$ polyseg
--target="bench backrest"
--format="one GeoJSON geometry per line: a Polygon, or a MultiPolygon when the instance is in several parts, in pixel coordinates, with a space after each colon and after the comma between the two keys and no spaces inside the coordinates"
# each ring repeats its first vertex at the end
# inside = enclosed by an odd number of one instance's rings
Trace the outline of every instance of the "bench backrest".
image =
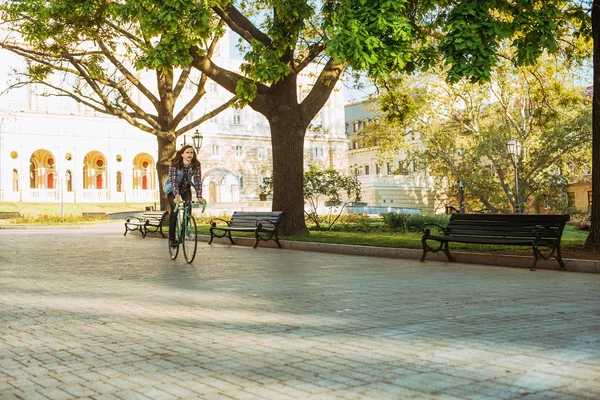
{"type": "Polygon", "coordinates": [[[148,220],[149,222],[153,224],[157,224],[161,223],[164,218],[167,214],[167,212],[165,211],[147,211],[142,214],[141,217],[142,220],[148,220]]]}
{"type": "Polygon", "coordinates": [[[534,227],[539,226],[546,228],[538,230],[542,238],[552,240],[560,240],[564,227],[570,216],[559,214],[451,214],[450,220],[446,230],[446,235],[453,236],[478,236],[512,238],[534,238],[534,227]],[[556,237],[552,232],[556,232],[556,237]]]}
{"type": "Polygon", "coordinates": [[[235,211],[231,217],[230,222],[230,226],[235,227],[255,227],[258,220],[259,221],[268,221],[272,223],[276,226],[278,225],[281,219],[284,212],[277,211],[273,212],[239,212],[235,211]]]}

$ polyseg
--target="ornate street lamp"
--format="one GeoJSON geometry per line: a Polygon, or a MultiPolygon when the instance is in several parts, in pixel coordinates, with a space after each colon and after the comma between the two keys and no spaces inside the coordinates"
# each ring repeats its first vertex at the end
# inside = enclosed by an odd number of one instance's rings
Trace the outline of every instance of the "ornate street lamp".
{"type": "Polygon", "coordinates": [[[507,142],[507,150],[513,157],[514,166],[515,170],[515,213],[520,215],[521,211],[519,197],[518,171],[518,163],[519,157],[521,153],[521,144],[516,140],[511,140],[507,142]]]}
{"type": "Polygon", "coordinates": [[[203,141],[203,137],[199,132],[197,128],[192,136],[193,141],[196,152],[197,153],[199,152],[202,146],[203,141]]]}

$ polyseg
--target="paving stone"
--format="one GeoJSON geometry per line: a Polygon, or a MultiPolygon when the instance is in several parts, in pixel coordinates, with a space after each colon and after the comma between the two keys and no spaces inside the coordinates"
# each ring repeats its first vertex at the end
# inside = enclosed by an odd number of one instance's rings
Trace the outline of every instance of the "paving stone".
{"type": "Polygon", "coordinates": [[[121,226],[116,229],[0,231],[0,247],[12,249],[0,255],[0,398],[125,400],[130,399],[402,399],[600,399],[600,275],[543,270],[534,273],[523,269],[391,259],[275,249],[200,244],[197,260],[193,265],[167,258],[165,240],[123,236],[121,226]]]}

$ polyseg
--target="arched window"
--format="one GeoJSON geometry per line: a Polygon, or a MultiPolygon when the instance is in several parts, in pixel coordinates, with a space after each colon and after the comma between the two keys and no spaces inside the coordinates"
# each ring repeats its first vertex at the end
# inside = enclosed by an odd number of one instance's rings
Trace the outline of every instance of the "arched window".
{"type": "Polygon", "coordinates": [[[19,191],[19,174],[17,169],[13,169],[13,178],[12,185],[14,193],[19,191]]]}
{"type": "Polygon", "coordinates": [[[53,173],[49,173],[47,176],[47,186],[45,186],[49,189],[54,189],[54,175],[53,173]]]}
{"type": "Polygon", "coordinates": [[[118,171],[116,175],[116,188],[117,192],[121,192],[123,191],[122,182],[122,172],[120,171],[118,171]]]}
{"type": "Polygon", "coordinates": [[[67,192],[71,192],[73,191],[72,176],[72,172],[69,170],[67,170],[65,174],[66,184],[66,190],[67,192]]]}
{"type": "Polygon", "coordinates": [[[96,177],[96,189],[103,189],[103,176],[102,174],[98,174],[96,177]]]}

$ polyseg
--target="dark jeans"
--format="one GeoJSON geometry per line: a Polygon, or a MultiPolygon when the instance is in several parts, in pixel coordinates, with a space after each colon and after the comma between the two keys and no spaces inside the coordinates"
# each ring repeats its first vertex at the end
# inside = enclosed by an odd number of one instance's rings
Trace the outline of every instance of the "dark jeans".
{"type": "MultiPolygon", "coordinates": [[[[176,206],[175,201],[175,197],[172,192],[167,195],[170,206],[171,211],[169,217],[169,240],[175,240],[175,234],[177,229],[176,225],[177,221],[177,213],[173,212],[176,206]]],[[[181,199],[185,201],[191,201],[191,192],[189,189],[188,191],[181,193],[181,199]]]]}

